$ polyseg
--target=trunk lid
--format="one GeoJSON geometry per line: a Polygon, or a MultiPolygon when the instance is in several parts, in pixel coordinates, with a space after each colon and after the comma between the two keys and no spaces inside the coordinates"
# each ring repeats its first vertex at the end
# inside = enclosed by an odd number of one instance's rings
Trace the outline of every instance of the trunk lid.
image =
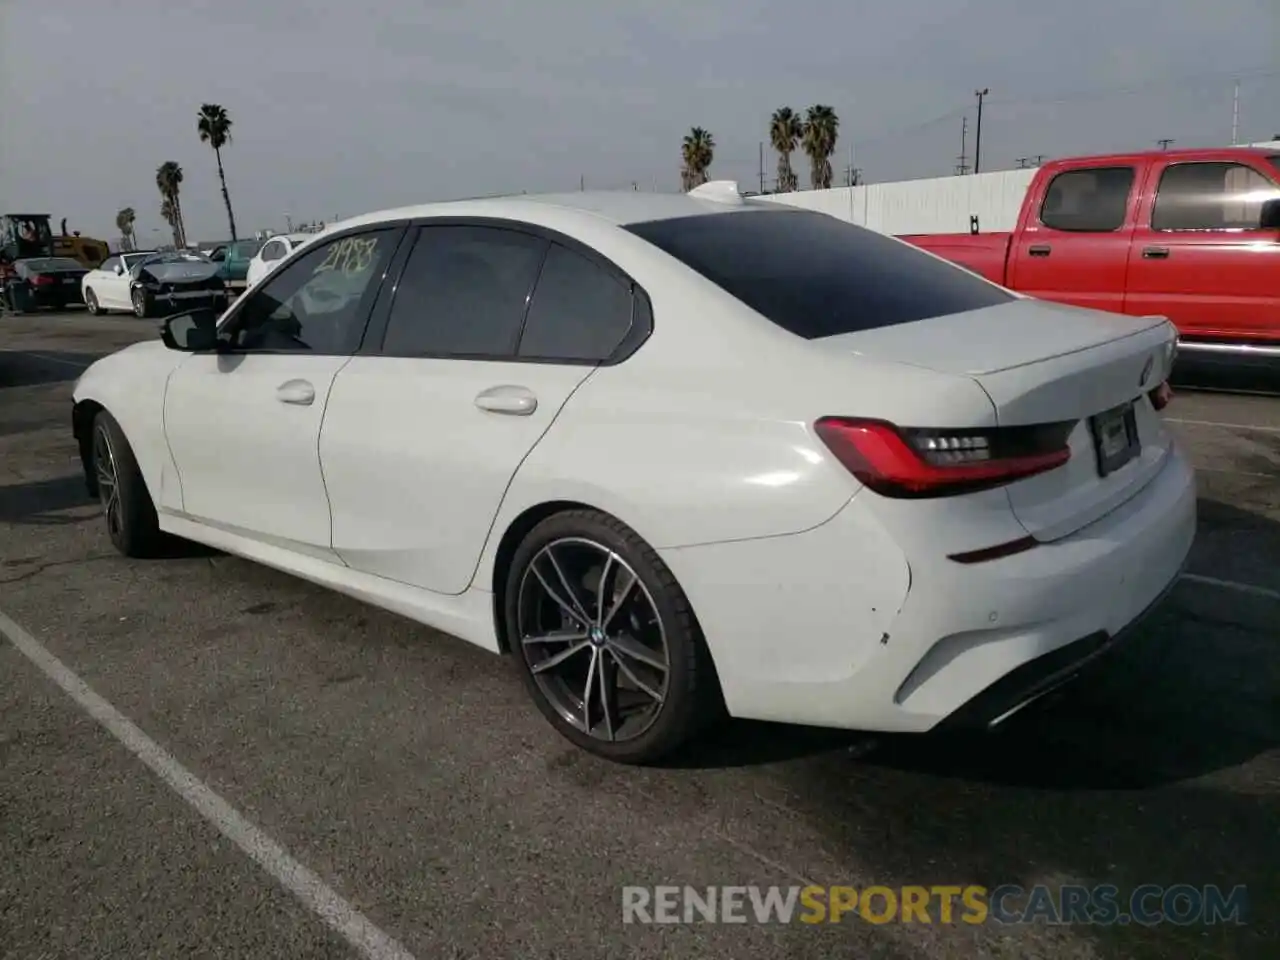
{"type": "MultiPolygon", "coordinates": [[[[1006,489],[1013,512],[1031,535],[1046,541],[1065,537],[1102,517],[1138,493],[1158,473],[1171,448],[1171,439],[1147,395],[1169,377],[1177,331],[1163,317],[1129,317],[1022,298],[1015,303],[815,341],[825,347],[973,378],[991,398],[1000,427],[1076,421],[1070,436],[1071,458],[1063,467],[1010,484],[1006,489]],[[1136,434],[1131,460],[1104,473],[1091,419],[1117,410],[1129,413],[1127,427],[1122,419],[1112,420],[1115,438],[1122,440],[1128,429],[1136,434]]],[[[902,424],[906,426],[947,427],[953,424],[902,424]]]]}

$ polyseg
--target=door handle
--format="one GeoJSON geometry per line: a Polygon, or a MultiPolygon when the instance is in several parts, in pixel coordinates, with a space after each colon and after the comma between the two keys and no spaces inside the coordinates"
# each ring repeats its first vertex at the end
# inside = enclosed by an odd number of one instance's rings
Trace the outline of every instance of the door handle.
{"type": "Polygon", "coordinates": [[[309,382],[299,379],[286,381],[277,388],[276,397],[280,402],[295,405],[309,406],[315,401],[315,389],[309,382]]]}
{"type": "Polygon", "coordinates": [[[512,385],[503,385],[490,388],[477,395],[474,402],[479,409],[489,412],[508,415],[523,416],[531,415],[537,409],[537,397],[525,387],[512,385]]]}
{"type": "Polygon", "coordinates": [[[1033,245],[1028,248],[1028,255],[1035,257],[1048,257],[1051,252],[1051,247],[1046,244],[1041,245],[1033,245]]]}
{"type": "Polygon", "coordinates": [[[1170,255],[1170,251],[1167,247],[1149,246],[1142,249],[1142,257],[1146,259],[1167,259],[1170,255]]]}

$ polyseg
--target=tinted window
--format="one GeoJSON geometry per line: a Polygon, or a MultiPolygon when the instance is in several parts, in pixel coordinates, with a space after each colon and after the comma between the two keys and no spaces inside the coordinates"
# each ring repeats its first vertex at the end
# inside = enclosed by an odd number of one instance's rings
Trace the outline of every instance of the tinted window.
{"type": "Polygon", "coordinates": [[[531,301],[518,351],[520,356],[531,358],[600,361],[607,359],[626,335],[632,324],[632,296],[629,284],[582,256],[554,243],[550,248],[531,301]]]}
{"type": "Polygon", "coordinates": [[[1262,206],[1267,200],[1280,198],[1280,188],[1249,166],[1227,162],[1179,163],[1168,167],[1161,176],[1152,216],[1152,228],[1156,230],[1207,230],[1256,229],[1260,227],[1262,206]]]}
{"type": "Polygon", "coordinates": [[[244,307],[233,316],[224,335],[237,350],[299,351],[325,355],[345,355],[358,349],[368,312],[394,248],[398,230],[388,229],[346,236],[318,246],[290,264],[277,268],[259,288],[247,296],[244,307]]]}
{"type": "Polygon", "coordinates": [[[1058,174],[1050,183],[1041,207],[1040,220],[1044,225],[1057,230],[1076,232],[1113,232],[1125,224],[1128,201],[1135,175],[1132,167],[1075,169],[1058,174]]]}
{"type": "Polygon", "coordinates": [[[100,265],[99,269],[110,272],[114,270],[116,266],[121,264],[121,258],[117,257],[110,257],[100,265]]]}
{"type": "Polygon", "coordinates": [[[282,242],[272,241],[264,246],[261,253],[261,259],[265,262],[273,261],[281,258],[284,252],[284,248],[282,242]]]}
{"type": "Polygon", "coordinates": [[[400,278],[383,346],[383,354],[398,356],[508,356],[513,355],[530,293],[546,248],[546,242],[524,233],[488,227],[441,226],[423,228],[400,278]]]}
{"type": "Polygon", "coordinates": [[[1013,295],[965,270],[939,260],[903,242],[816,212],[756,210],[663,220],[630,225],[627,229],[667,252],[778,325],[799,336],[811,339],[888,326],[1006,303],[1013,295]]]}

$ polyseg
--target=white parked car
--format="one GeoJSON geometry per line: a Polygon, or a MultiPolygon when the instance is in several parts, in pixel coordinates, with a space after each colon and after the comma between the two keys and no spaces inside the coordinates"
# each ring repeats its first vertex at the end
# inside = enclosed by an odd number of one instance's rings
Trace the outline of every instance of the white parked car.
{"type": "Polygon", "coordinates": [[[1194,473],[1160,417],[1177,340],[1166,320],[1106,314],[1026,299],[904,243],[821,214],[741,199],[735,188],[712,183],[687,195],[601,194],[481,199],[359,216],[291,258],[225,313],[195,312],[168,319],[162,341],[140,343],[94,363],[75,386],[73,419],[90,489],[102,500],[110,540],[129,557],[155,552],[166,534],[191,539],[295,574],[511,656],[545,717],[572,742],[618,761],[649,762],[669,752],[719,714],[833,727],[921,732],[945,723],[990,725],[1062,681],[1121,637],[1179,577],[1197,526],[1194,473]]]}
{"type": "Polygon", "coordinates": [[[131,292],[131,269],[154,255],[156,251],[137,251],[112,255],[98,267],[88,272],[81,280],[82,293],[89,313],[95,315],[107,313],[112,311],[135,312],[131,292]]]}
{"type": "Polygon", "coordinates": [[[250,261],[247,270],[246,283],[250,287],[277,266],[295,249],[314,237],[314,234],[300,233],[299,234],[277,235],[268,239],[250,261]]]}

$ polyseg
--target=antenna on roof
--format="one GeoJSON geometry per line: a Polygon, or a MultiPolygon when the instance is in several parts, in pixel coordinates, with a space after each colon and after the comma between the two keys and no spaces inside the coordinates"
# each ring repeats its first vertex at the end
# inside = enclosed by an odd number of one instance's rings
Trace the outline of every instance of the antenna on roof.
{"type": "Polygon", "coordinates": [[[689,191],[688,196],[712,202],[734,204],[739,205],[743,204],[743,198],[736,181],[728,180],[718,180],[705,183],[689,191]]]}

